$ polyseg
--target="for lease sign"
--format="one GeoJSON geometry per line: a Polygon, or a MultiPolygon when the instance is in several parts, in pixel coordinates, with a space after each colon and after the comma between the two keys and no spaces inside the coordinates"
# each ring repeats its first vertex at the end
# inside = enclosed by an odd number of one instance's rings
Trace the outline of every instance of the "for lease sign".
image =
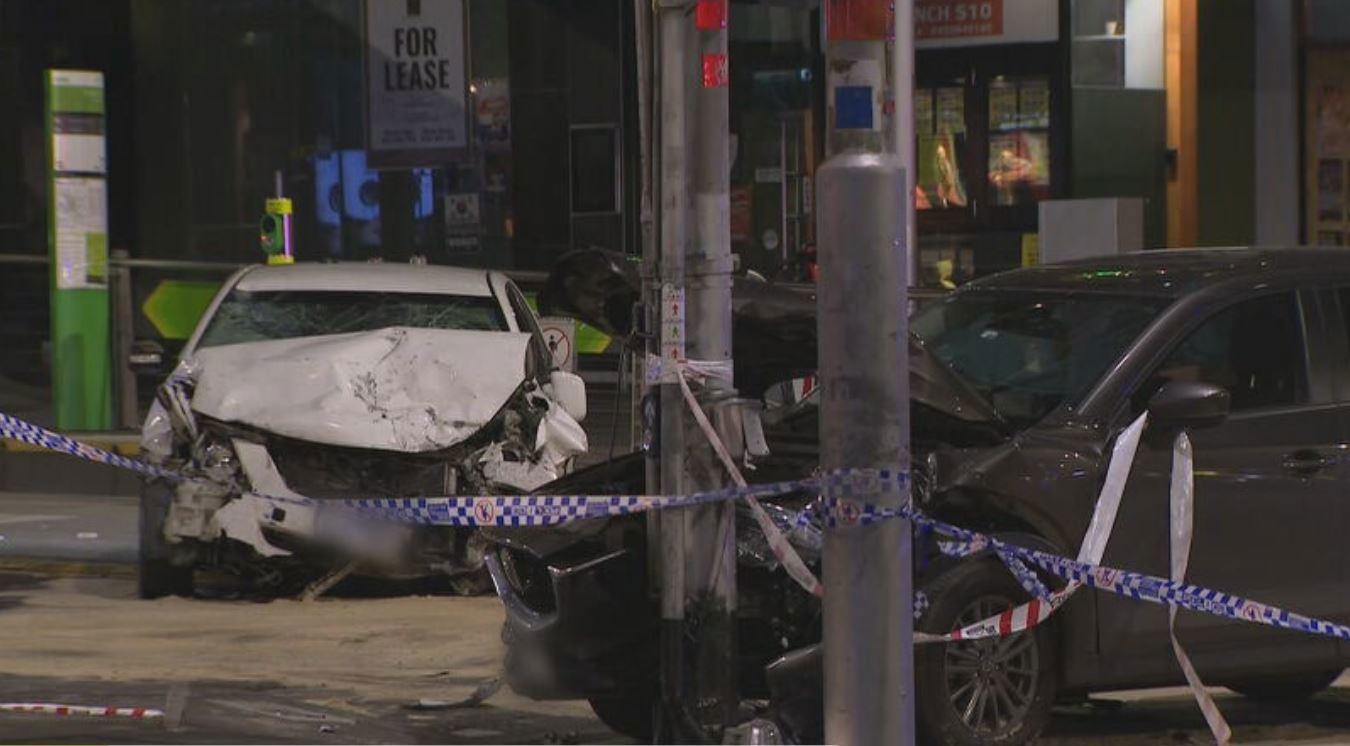
{"type": "Polygon", "coordinates": [[[370,163],[377,167],[407,167],[431,165],[444,159],[448,151],[467,146],[467,118],[466,97],[464,15],[463,0],[365,0],[367,144],[370,163]]]}

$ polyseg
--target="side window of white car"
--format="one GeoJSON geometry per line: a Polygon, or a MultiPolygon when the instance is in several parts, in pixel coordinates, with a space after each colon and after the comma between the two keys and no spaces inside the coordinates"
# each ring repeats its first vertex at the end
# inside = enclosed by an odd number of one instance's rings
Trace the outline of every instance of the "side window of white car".
{"type": "Polygon", "coordinates": [[[513,283],[507,283],[506,288],[508,301],[516,317],[519,328],[531,335],[531,355],[533,359],[533,371],[541,380],[545,379],[552,368],[552,356],[536,317],[518,287],[513,283]]]}

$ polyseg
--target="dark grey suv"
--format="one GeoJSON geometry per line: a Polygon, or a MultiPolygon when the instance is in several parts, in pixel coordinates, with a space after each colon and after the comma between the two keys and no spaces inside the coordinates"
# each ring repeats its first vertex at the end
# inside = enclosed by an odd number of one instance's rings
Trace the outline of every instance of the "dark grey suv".
{"type": "MultiPolygon", "coordinates": [[[[928,513],[1026,545],[1072,556],[1085,532],[1115,435],[1147,408],[1154,416],[1137,456],[1104,564],[1164,576],[1168,575],[1168,491],[1172,434],[1189,427],[1195,451],[1195,536],[1187,580],[1340,623],[1350,622],[1350,279],[1350,251],[1304,249],[1266,250],[1152,251],[1086,262],[1018,270],[982,279],[924,308],[913,316],[913,429],[917,498],[928,513]]],[[[511,684],[535,696],[588,698],[605,721],[639,738],[650,733],[657,636],[641,521],[627,518],[535,531],[497,531],[491,567],[506,608],[511,684]]],[[[1024,744],[1042,729],[1056,700],[1089,692],[1181,683],[1162,607],[1095,591],[1079,594],[1046,625],[1004,640],[921,647],[916,656],[916,702],[923,744],[1024,744]]],[[[820,739],[817,657],[801,652],[819,641],[819,607],[745,542],[740,555],[742,690],[774,698],[777,714],[797,739],[820,739]]],[[[1336,640],[1183,612],[1178,632],[1204,680],[1256,697],[1304,697],[1327,687],[1350,662],[1350,648],[1336,640]]],[[[920,541],[916,580],[930,602],[917,627],[942,632],[1020,603],[1026,594],[994,558],[945,561],[920,541]]],[[[775,453],[756,474],[765,481],[810,471],[815,465],[815,409],[809,401],[778,411],[768,430],[775,453]]],[[[641,486],[640,453],[574,475],[548,491],[630,490],[641,486]]]]}

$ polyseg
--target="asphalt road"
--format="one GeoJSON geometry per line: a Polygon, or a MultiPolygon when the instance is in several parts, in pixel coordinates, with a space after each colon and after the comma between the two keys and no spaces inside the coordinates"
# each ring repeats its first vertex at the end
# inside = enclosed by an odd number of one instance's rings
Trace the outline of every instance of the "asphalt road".
{"type": "Polygon", "coordinates": [[[0,493],[0,557],[37,558],[94,562],[135,563],[137,554],[138,530],[137,498],[94,495],[0,493]]]}
{"type": "MultiPolygon", "coordinates": [[[[578,702],[537,703],[501,690],[479,705],[414,709],[417,701],[460,702],[495,675],[500,657],[501,608],[491,597],[324,598],[310,604],[285,599],[267,603],[172,598],[146,602],[135,598],[136,507],[133,499],[0,493],[0,655],[0,700],[159,708],[171,716],[152,722],[0,713],[0,743],[138,742],[143,743],[623,743],[578,702]]],[[[1041,742],[1050,746],[1163,746],[1211,742],[1203,719],[1184,689],[1101,695],[1105,703],[1060,708],[1041,742]]],[[[1213,690],[1239,744],[1350,744],[1350,676],[1311,701],[1292,705],[1259,705],[1220,689],[1213,690]]]]}

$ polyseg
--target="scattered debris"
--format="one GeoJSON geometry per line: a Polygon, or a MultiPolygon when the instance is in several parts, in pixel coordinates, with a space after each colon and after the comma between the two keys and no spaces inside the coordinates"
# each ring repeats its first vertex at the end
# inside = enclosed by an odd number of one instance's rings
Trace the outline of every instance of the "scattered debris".
{"type": "Polygon", "coordinates": [[[349,725],[356,725],[355,719],[329,715],[325,713],[314,713],[298,711],[294,712],[284,712],[277,709],[272,715],[279,720],[294,722],[349,725]]]}
{"type": "Polygon", "coordinates": [[[430,699],[424,698],[406,707],[409,709],[416,710],[438,710],[451,708],[454,704],[447,700],[430,699]]]}
{"type": "Polygon", "coordinates": [[[353,560],[342,567],[317,580],[305,589],[299,598],[303,602],[310,602],[321,596],[353,572],[360,562],[353,560]]]}
{"type": "Polygon", "coordinates": [[[178,730],[181,726],[186,706],[188,694],[188,684],[179,682],[171,685],[166,696],[165,715],[165,726],[169,731],[178,730]]]}
{"type": "Polygon", "coordinates": [[[468,697],[455,701],[424,698],[406,706],[406,709],[415,710],[438,710],[468,708],[479,706],[501,689],[502,682],[502,676],[496,676],[482,682],[468,697]]]}
{"type": "Polygon", "coordinates": [[[335,733],[337,729],[332,725],[324,724],[319,726],[319,733],[335,733]]]}

